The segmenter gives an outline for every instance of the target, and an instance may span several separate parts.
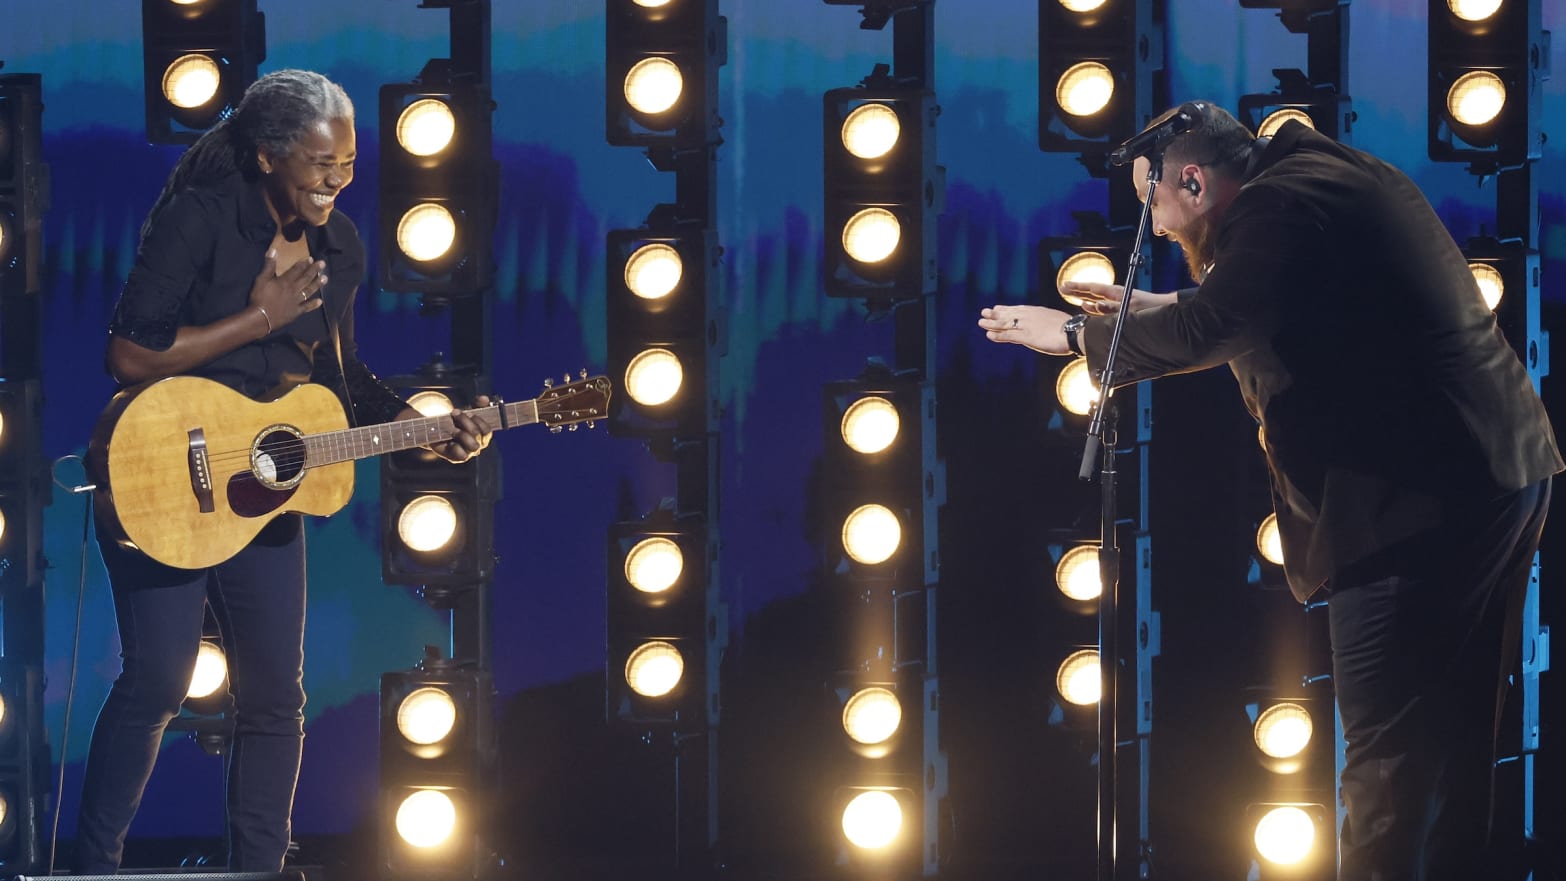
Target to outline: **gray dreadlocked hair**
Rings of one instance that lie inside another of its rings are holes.
[[[355,119],[353,104],[342,87],[319,73],[296,69],[284,69],[262,76],[246,89],[237,107],[203,135],[178,159],[140,232],[144,239],[156,216],[178,191],[188,187],[214,184],[236,173],[251,181],[259,175],[256,154],[258,148],[278,157],[293,150],[305,132],[322,121]]]

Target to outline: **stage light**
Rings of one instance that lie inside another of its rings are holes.
[[[407,796],[397,808],[395,825],[399,837],[413,847],[422,848],[436,847],[449,841],[455,829],[457,819],[455,807],[450,797],[443,791],[427,789],[417,791]]]
[[[450,693],[441,688],[428,686],[418,688],[402,699],[396,710],[396,726],[399,733],[411,743],[426,746],[438,743],[451,734],[457,719],[457,707]]]
[[[902,722],[902,706],[895,693],[889,688],[874,686],[864,688],[853,694],[845,704],[842,715],[842,723],[845,733],[858,744],[874,747],[884,744],[896,734]]]
[[[1273,137],[1286,122],[1295,121],[1312,129],[1316,128],[1315,123],[1307,111],[1293,107],[1289,107],[1270,112],[1265,116],[1256,128],[1257,137]]]
[[[841,824],[844,835],[856,847],[867,850],[879,850],[892,844],[901,832],[903,817],[901,806],[896,798],[887,791],[871,790],[856,795],[843,810]]]
[[[495,732],[492,718],[494,686],[490,675],[474,666],[443,658],[432,652],[418,668],[382,674],[380,696],[380,851],[387,877],[398,879],[449,879],[478,877],[489,856],[479,834],[479,821],[493,797],[493,775],[495,767]]]
[[[1300,807],[1291,805],[1271,806],[1255,824],[1253,838],[1257,853],[1268,862],[1284,866],[1293,866],[1302,862],[1310,855],[1315,842],[1316,827],[1313,817]]]
[[[684,378],[684,369],[677,355],[666,349],[657,348],[646,350],[636,355],[624,371],[623,384],[628,397],[636,403],[645,407],[657,407],[668,403],[678,395]]]
[[[1078,415],[1088,415],[1099,399],[1100,393],[1097,384],[1089,369],[1086,359],[1078,357],[1067,363],[1057,376],[1056,389],[1057,398],[1061,406],[1068,412]]]
[[[383,85],[379,92],[379,285],[384,290],[422,294],[427,302],[443,303],[454,297],[484,293],[493,280],[493,242],[499,174],[492,147],[492,119],[494,107],[487,84],[456,74],[447,58],[430,60],[413,82]]]
[[[1506,87],[1500,77],[1489,71],[1472,71],[1461,75],[1448,90],[1445,103],[1447,111],[1454,121],[1465,126],[1477,127],[1487,125],[1501,113],[1506,103]]]
[[[1084,298],[1066,291],[1067,284],[1076,283],[1116,284],[1119,273],[1124,272],[1129,265],[1131,239],[1130,230],[1111,229],[1103,213],[1082,211],[1071,214],[1078,228],[1074,235],[1044,238],[1040,243],[1038,256],[1040,279],[1054,278],[1054,289],[1062,302],[1079,309],[1085,305]],[[1130,200],[1139,207],[1133,195]]]
[[[606,0],[606,138],[611,145],[683,150],[719,142],[716,100],[716,71],[726,60],[726,28],[712,0],[649,3],[642,0]]]
[[[1501,7],[1503,0],[1447,0],[1448,7],[1458,18],[1471,22],[1482,22],[1492,17]]]
[[[407,152],[418,157],[430,157],[439,154],[451,144],[456,133],[456,118],[449,104],[442,100],[431,98],[414,100],[399,114],[395,128],[397,143]]]
[[[1102,593],[1102,581],[1099,569],[1098,545],[1078,545],[1065,552],[1056,566],[1055,575],[1058,588],[1068,598],[1078,601],[1096,600]]]
[[[1500,272],[1490,265],[1481,263],[1470,263],[1469,267],[1486,307],[1492,311],[1496,310],[1505,293],[1505,282]]]
[[[1538,303],[1541,292],[1541,258],[1538,250],[1517,239],[1500,240],[1493,237],[1483,236],[1468,239],[1463,248],[1478,296],[1496,315],[1496,319],[1508,341],[1531,372],[1537,370],[1543,358],[1542,333]]]
[[[161,86],[165,99],[181,110],[194,110],[206,105],[217,95],[221,82],[219,66],[210,57],[200,54],[189,54],[180,57],[169,64],[162,77]]]
[[[425,448],[412,448],[380,456],[382,578],[385,583],[425,587],[425,598],[440,605],[455,590],[465,590],[489,578],[494,566],[494,506],[501,488],[501,457],[495,448],[460,464],[448,462]],[[453,406],[468,407],[480,393],[476,375],[455,372],[449,365],[434,362],[424,365],[418,374],[388,378],[387,383],[428,419],[449,415]]]
[[[1116,270],[1110,259],[1105,253],[1098,251],[1080,251],[1068,257],[1061,265],[1056,275],[1056,289],[1064,301],[1080,308],[1086,303],[1083,298],[1066,290],[1067,284],[1096,283],[1110,285],[1115,284]]]
[[[626,683],[635,693],[644,697],[656,698],[667,695],[680,685],[685,669],[684,659],[678,648],[668,642],[654,641],[643,644],[632,652],[626,663],[624,673]]]
[[[909,299],[934,291],[936,218],[944,208],[944,173],[935,163],[935,121],[939,111],[932,92],[900,86],[879,70],[857,87],[831,90],[823,97],[823,194],[826,222],[824,247],[827,295],[883,300]]]
[[[258,66],[266,57],[264,15],[257,11],[257,0],[206,0],[197,4],[180,0],[141,0],[146,133],[150,142],[157,144],[189,144],[235,109],[245,90],[257,79]]]
[[[1102,691],[1099,655],[1096,649],[1082,649],[1068,656],[1057,669],[1056,686],[1058,693],[1069,703],[1080,706],[1098,704]]]
[[[858,399],[845,410],[841,422],[840,434],[845,444],[856,452],[868,455],[883,452],[898,438],[900,419],[896,406],[884,397],[871,395]]]
[[[1266,756],[1276,759],[1296,759],[1309,744],[1313,733],[1313,723],[1309,713],[1301,704],[1290,702],[1279,702],[1261,712],[1253,727],[1253,737],[1258,747]]]
[[[1510,0],[1506,2],[1460,2],[1456,0],[1428,0],[1428,152],[1433,161],[1466,161],[1479,174],[1512,166],[1542,156],[1542,82],[1548,75],[1541,0]]]
[[[689,723],[699,719],[703,706],[707,673],[708,587],[703,562],[708,554],[706,531],[695,518],[678,518],[669,510],[658,510],[639,520],[613,524],[607,543],[607,606],[606,717],[612,719],[659,723]]]
[[[842,242],[844,250],[849,257],[858,262],[868,264],[881,263],[895,252],[901,237],[901,226],[895,215],[883,208],[866,208],[854,214],[843,227]]]
[[[1281,566],[1284,562],[1284,555],[1281,538],[1281,534],[1276,513],[1270,513],[1263,520],[1257,530],[1256,537],[1256,547],[1261,556],[1270,563]]]
[[[627,555],[624,569],[627,582],[635,589],[646,593],[657,594],[667,591],[678,581],[683,569],[683,555],[676,543],[664,537],[651,537],[638,542]]]
[[[842,543],[844,550],[853,560],[864,565],[875,565],[885,562],[896,553],[901,543],[901,524],[896,515],[882,504],[865,504],[856,509],[845,519],[842,530]]]
[[[709,370],[715,369],[713,350],[722,344],[715,334],[710,334],[706,316],[716,311],[708,275],[716,269],[717,249],[714,231],[694,229],[672,217],[672,206],[658,206],[639,230],[611,230],[606,240],[609,372],[627,393],[610,401],[609,421],[610,433],[647,438],[694,437],[715,429],[711,410]]]
[[[673,293],[679,285],[683,275],[683,261],[676,249],[667,244],[654,242],[638,247],[626,261],[624,275],[625,287],[637,297],[649,300],[661,300]]]
[[[43,281],[43,215],[49,208],[49,168],[42,158],[42,80],[39,74],[0,74],[0,296],[16,297],[41,292]],[[0,370],[29,375],[36,373],[38,335],[35,331],[37,304],[23,304],[17,298],[8,305],[0,330]]]
[[[220,645],[211,640],[202,640],[198,649],[197,660],[187,692],[187,699],[200,699],[209,697],[226,684],[228,673],[226,655]]]
[[[1070,152],[1098,158],[1084,161],[1095,176],[1108,173],[1102,158],[1114,145],[1136,133],[1151,111],[1138,112],[1138,104],[1150,104],[1151,72],[1162,67],[1160,41],[1151,39],[1153,29],[1162,25],[1151,16],[1148,5],[1131,0],[1106,0],[1102,2],[1039,0],[1039,145],[1045,152]]]
[[[450,543],[457,530],[457,516],[455,508],[448,499],[440,496],[424,495],[415,498],[402,507],[397,519],[397,535],[401,542],[412,551],[426,553],[440,550]]]

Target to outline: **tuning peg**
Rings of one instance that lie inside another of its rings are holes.
[[[578,428],[578,424],[573,423],[569,427],[570,432],[575,432]]]
[[[563,375],[562,383],[568,384],[572,381],[569,373]]]
[[[581,368],[579,372],[580,379],[584,380],[588,378],[588,373],[585,368]]]
[[[551,434],[558,434],[562,432],[564,426],[556,425],[551,425],[548,429]]]
[[[543,388],[547,390],[553,388],[553,381],[551,377],[546,377],[543,381]]]
[[[590,430],[596,427],[596,420],[589,420],[585,423]]]

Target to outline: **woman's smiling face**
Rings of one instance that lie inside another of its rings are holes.
[[[319,122],[305,131],[291,151],[286,156],[272,156],[263,151],[258,156],[258,163],[264,175],[264,190],[269,206],[281,228],[297,222],[315,226],[324,225],[331,214],[337,195],[352,181],[356,147],[355,133],[350,119],[335,119]]]

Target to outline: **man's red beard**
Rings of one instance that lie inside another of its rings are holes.
[[[1214,232],[1216,224],[1208,213],[1197,217],[1180,233],[1170,233],[1170,237],[1180,246],[1191,278],[1199,284],[1212,264],[1214,257]]]

